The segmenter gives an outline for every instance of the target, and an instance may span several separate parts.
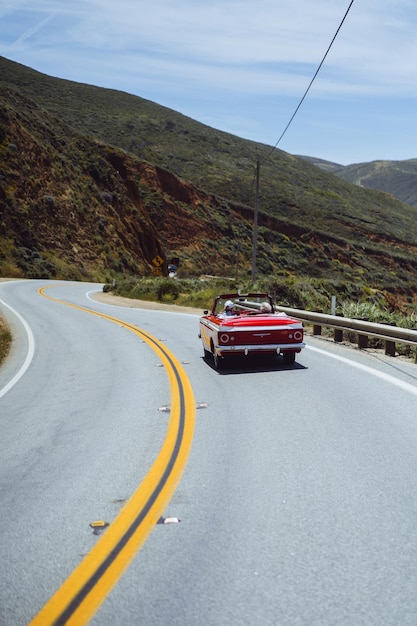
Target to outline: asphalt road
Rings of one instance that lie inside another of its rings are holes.
[[[61,303],[44,298],[36,291],[48,281],[21,281],[0,284],[0,307],[14,325],[16,340],[10,360],[0,371],[0,551],[0,625],[8,626],[27,625],[100,538],[89,525],[96,519],[112,523],[148,472],[164,442],[169,414],[161,409],[172,402],[165,369],[153,350],[124,327],[66,305],[64,301],[111,315],[141,328],[162,342],[177,357],[191,383],[197,407],[193,444],[184,475],[163,516],[180,519],[177,524],[157,524],[139,552],[90,622],[96,626],[278,625],[283,626],[414,626],[417,622],[417,410],[417,366],[310,338],[295,365],[247,363],[239,368],[218,373],[202,358],[197,316],[110,306],[91,299],[97,285],[52,282],[47,292]]]

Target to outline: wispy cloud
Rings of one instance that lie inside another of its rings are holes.
[[[19,48],[36,33],[41,30],[42,30],[45,25],[54,17],[55,13],[51,13],[46,17],[32,26],[26,30],[14,41],[9,45],[9,50],[13,50],[13,48]]]

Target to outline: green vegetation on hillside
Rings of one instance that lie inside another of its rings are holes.
[[[68,276],[72,264],[78,275],[113,277],[151,273],[154,251],[142,252],[151,231],[162,256],[180,258],[179,277],[183,279],[209,274],[249,280],[252,260],[256,162],[260,161],[259,230],[257,257],[257,275],[268,280],[333,281],[341,293],[348,284],[383,291],[389,301],[412,309],[415,305],[417,234],[416,210],[388,194],[359,187],[290,154],[210,128],[165,107],[125,93],[49,77],[0,57],[0,83],[7,93],[8,120],[0,131],[1,168],[7,167],[7,180],[0,183],[5,203],[12,202],[13,220],[9,214],[6,230],[0,232],[0,261],[4,269],[13,262],[24,275],[43,266],[59,275]],[[49,202],[49,219],[60,217],[62,229],[59,241],[50,228],[47,242],[31,241],[33,230],[22,226],[36,221]],[[24,122],[25,132],[34,147],[32,157],[23,151],[24,133],[15,141],[17,131]],[[39,253],[41,261],[26,267],[20,258],[30,259]],[[77,229],[67,218],[77,215]],[[70,253],[75,238],[77,253]],[[58,264],[60,258],[66,269],[61,271]],[[6,252],[14,245],[13,258]],[[21,250],[18,264],[16,248]],[[72,244],[66,250],[65,239]],[[82,254],[82,264],[75,263]]]
[[[317,166],[324,171],[331,172],[335,174],[339,177],[353,184],[370,189],[382,191],[393,196],[403,202],[417,209],[417,158],[399,161],[375,161],[364,163],[358,163],[346,166],[326,161],[312,157],[301,157],[309,162]]]
[[[345,167],[336,172],[338,176],[354,184],[362,186],[371,189],[378,189],[392,195],[413,207],[417,207],[417,159],[410,159],[402,161],[375,161],[368,163],[356,164]]]
[[[107,146],[79,133],[16,91],[5,89],[0,95],[0,275],[12,277],[69,279],[102,281],[118,273],[145,274],[154,256],[163,253],[155,228],[144,210],[137,210],[135,185],[124,179],[119,172],[123,168],[128,179],[129,162],[124,152]],[[132,168],[136,176],[136,162]],[[142,246],[136,245],[142,239]]]

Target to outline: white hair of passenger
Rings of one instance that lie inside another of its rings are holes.
[[[270,303],[266,302],[262,302],[260,308],[261,313],[271,313],[272,309]]]

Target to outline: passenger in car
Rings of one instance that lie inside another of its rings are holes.
[[[233,301],[229,300],[225,302],[225,304],[223,314],[227,316],[230,316],[234,314],[234,305]]]
[[[223,317],[240,315],[240,314],[239,310],[237,310],[233,302],[234,301],[229,300],[225,302],[224,309],[218,313],[216,313],[217,316],[223,318]]]

